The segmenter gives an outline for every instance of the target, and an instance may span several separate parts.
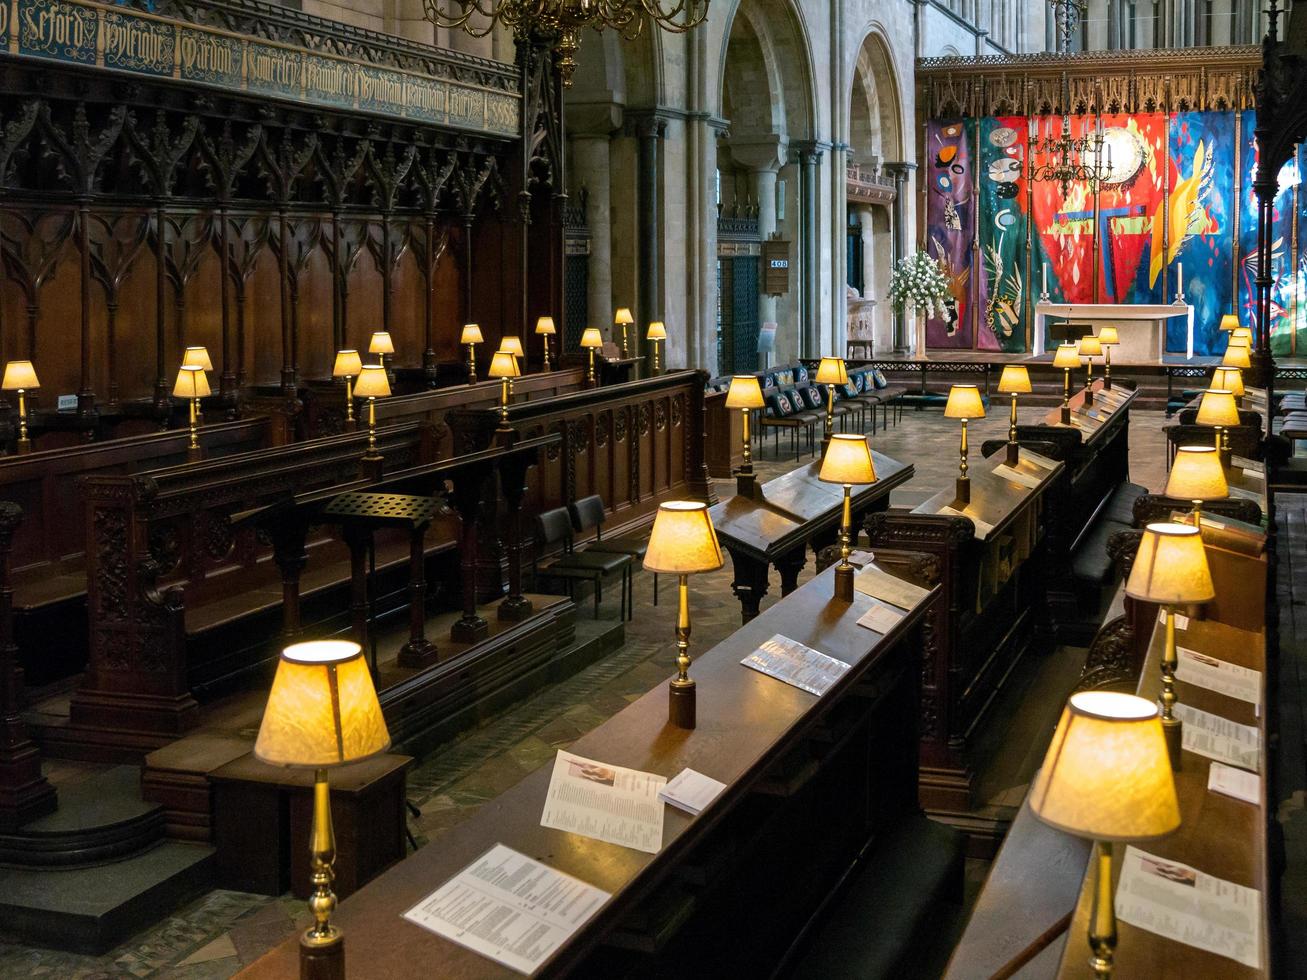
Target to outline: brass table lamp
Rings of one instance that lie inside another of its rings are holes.
[[[3,379],[0,383],[0,388],[7,391],[16,391],[18,400],[19,431],[16,446],[17,453],[26,454],[32,452],[32,443],[28,432],[25,393],[40,388],[39,380],[31,360],[13,360],[6,364]],[[194,425],[194,418],[192,415],[192,443],[195,444]],[[207,394],[207,379],[204,386]]]
[[[345,975],[343,934],[330,921],[337,902],[332,889],[336,853],[327,769],[376,756],[390,748],[390,738],[361,646],[349,641],[322,640],[293,644],[282,651],[254,748],[255,757],[271,765],[314,770],[314,801],[311,846],[312,891],[308,903],[314,922],[300,938],[301,976],[342,980]]]
[[[854,569],[848,560],[852,549],[853,537],[851,514],[851,491],[853,486],[875,483],[877,479],[868,441],[865,435],[845,433],[833,435],[825,450],[818,478],[825,482],[843,484],[843,503],[840,533],[841,560],[835,571],[835,598],[852,603],[854,596]]]
[[[371,336],[369,346],[369,353],[377,354],[379,361],[384,368],[386,372],[388,382],[393,385],[394,381],[394,376],[391,364],[391,358],[395,351],[391,335],[386,331],[376,331]]]
[[[475,350],[476,345],[484,342],[482,333],[478,324],[470,323],[463,326],[460,338],[460,344],[468,347],[468,383],[474,385],[477,381]]]
[[[691,627],[688,594],[688,575],[720,569],[723,564],[723,557],[706,504],[692,501],[671,501],[661,504],[656,515],[643,563],[645,570],[678,575],[679,607],[676,634],[678,676],[669,684],[669,722],[676,727],[692,730],[696,724],[696,685],[687,673],[691,663],[688,650]]]
[[[1193,501],[1193,526],[1200,527],[1202,502],[1209,500],[1224,499],[1229,496],[1228,482],[1216,448],[1207,446],[1187,446],[1178,448],[1164,491],[1165,496]]]
[[[207,372],[215,370],[206,347],[202,346],[189,346],[184,349],[182,361],[182,366],[188,367],[192,366],[198,367]]]
[[[1251,365],[1249,353],[1249,345],[1237,343],[1232,341],[1228,346],[1222,358],[1221,366],[1238,368],[1242,370],[1250,369]]]
[[[960,461],[959,474],[956,481],[956,501],[964,504],[969,503],[971,498],[971,488],[968,473],[968,442],[967,421],[985,417],[985,408],[978,388],[975,384],[952,385],[950,390],[944,413],[946,418],[961,419]]]
[[[631,310],[623,307],[617,310],[614,317],[614,324],[621,327],[621,346],[623,358],[630,358],[630,354],[628,336],[628,328],[634,323],[634,319]]]
[[[1252,339],[1252,332],[1250,328],[1242,326],[1238,326],[1230,333],[1229,344],[1241,345],[1251,349]]]
[[[198,442],[199,404],[201,398],[209,396],[211,392],[206,373],[200,366],[182,366],[174,383],[173,397],[186,399],[189,406],[189,428],[188,461],[197,461],[203,456]]]
[[[1077,350],[1079,355],[1085,358],[1086,373],[1085,390],[1085,404],[1088,408],[1094,404],[1094,394],[1092,386],[1093,380],[1092,372],[1093,364],[1093,357],[1102,356],[1103,349],[1099,338],[1091,334],[1080,339]]]
[[[652,375],[660,374],[659,355],[659,344],[666,341],[667,336],[665,324],[661,321],[653,321],[649,325],[645,339],[651,343],[652,365]]]
[[[549,338],[556,334],[556,327],[552,316],[541,316],[536,322],[535,333],[543,338],[543,353],[544,371],[548,372],[552,370],[550,355],[550,345]]]
[[[1224,314],[1220,320],[1219,329],[1222,331],[1232,331],[1240,326],[1239,317],[1233,314]]]
[[[845,362],[841,357],[823,357],[820,362],[815,377],[815,381],[826,386],[827,396],[827,407],[823,443],[823,447],[829,443],[833,433],[833,409],[835,397],[835,386],[848,383],[848,377]]]
[[[743,462],[737,474],[753,476],[750,430],[750,412],[763,408],[765,404],[758,378],[753,375],[738,375],[732,377],[728,390],[725,404],[727,408],[741,410],[743,426],[742,442],[743,446]]]
[[[347,429],[352,432],[355,427],[355,419],[353,401],[353,379],[361,373],[362,369],[361,358],[358,351],[353,349],[345,349],[337,352],[333,368],[332,377],[337,378],[343,378],[346,386]]]
[[[1112,871],[1116,843],[1151,840],[1171,834],[1181,823],[1173,772],[1167,763],[1167,751],[1156,706],[1145,699],[1124,693],[1088,691],[1071,695],[1029,794],[1030,811],[1041,821],[1064,832],[1096,842],[1093,901],[1088,939],[1091,952],[1089,963],[1097,980],[1107,980],[1112,976],[1117,938]]]
[[[1112,389],[1112,384],[1110,371],[1111,367],[1111,348],[1120,344],[1117,327],[1108,325],[1100,327],[1098,335],[1098,341],[1102,348],[1105,361],[1104,368],[1104,382],[1103,389],[1107,391]]]
[[[1064,373],[1064,394],[1060,417],[1061,425],[1071,425],[1071,413],[1069,403],[1071,387],[1071,371],[1080,366],[1079,358],[1076,344],[1065,343],[1058,346],[1052,363],[1053,367],[1063,369]]]
[[[517,373],[509,377],[508,383],[509,397],[513,397],[513,377],[521,377],[525,356],[525,350],[521,339],[515,335],[509,335],[501,338],[499,350],[508,352],[518,359],[518,369]]]
[[[1181,720],[1173,715],[1173,707],[1176,702],[1174,679],[1177,662],[1175,635],[1175,607],[1207,602],[1216,597],[1199,528],[1185,524],[1157,523],[1147,525],[1126,585],[1126,594],[1134,599],[1163,605],[1166,618],[1165,645],[1161,664],[1162,682],[1162,723],[1173,768],[1180,769],[1182,739]]]
[[[500,430],[509,430],[508,407],[511,395],[511,379],[520,375],[517,359],[511,352],[502,349],[494,354],[488,371],[488,377],[501,379]]]
[[[1019,445],[1017,437],[1018,409],[1018,395],[1030,393],[1032,388],[1027,367],[1023,365],[1011,364],[1004,366],[997,389],[999,393],[1007,393],[1011,395],[1011,411],[1005,462],[1010,466],[1015,466],[1019,461]]]
[[[594,388],[597,384],[597,379],[595,363],[595,352],[603,346],[602,334],[598,328],[588,327],[584,331],[580,341],[580,347],[588,351],[588,385]]]
[[[1239,411],[1231,391],[1220,389],[1209,389],[1202,394],[1194,422],[1200,425],[1210,425],[1215,428],[1214,444],[1220,451],[1220,458],[1223,466],[1230,466],[1231,450],[1228,433],[1229,427],[1240,425]]]
[[[1241,405],[1241,400],[1245,393],[1245,388],[1242,378],[1242,372],[1239,368],[1218,366],[1214,371],[1209,388],[1217,390],[1229,390],[1234,397],[1237,408]]]
[[[376,434],[375,403],[377,398],[390,396],[391,391],[384,367],[379,364],[364,366],[359,374],[354,393],[356,397],[367,398],[368,414],[368,450],[363,459],[370,461],[376,461],[382,459],[377,449]]]

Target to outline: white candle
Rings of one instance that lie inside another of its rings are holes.
[[[1183,296],[1183,264],[1181,262],[1177,264],[1177,296]]]
[[[1043,295],[1048,296],[1047,271],[1047,266],[1045,263],[1042,267],[1043,286],[1042,291]]]

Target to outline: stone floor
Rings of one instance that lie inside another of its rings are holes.
[[[674,607],[666,602],[674,595],[664,582],[664,603],[656,609],[652,605],[652,576],[640,571],[635,578],[636,616],[626,627],[627,642],[620,650],[569,679],[540,692],[418,761],[409,776],[409,796],[422,812],[410,825],[421,846],[474,813],[478,807],[552,759],[554,754],[671,675],[673,660]],[[123,977],[211,980],[228,977],[300,928],[306,918],[303,903],[288,897],[274,898],[213,890],[101,957],[89,957],[0,943],[0,978],[47,977],[74,980]],[[901,423],[877,434],[872,443],[879,452],[915,463],[915,476],[892,497],[895,505],[910,506],[952,483],[957,467],[958,427],[935,410],[905,412]],[[722,571],[691,578],[695,646],[702,651],[724,638],[739,624],[739,608],[730,593],[730,562]],[[1151,489],[1160,489],[1165,479],[1165,448],[1161,413],[1131,413],[1132,480]],[[995,806],[1020,803],[1031,768],[1028,759],[1042,756],[1024,732],[1007,740],[1016,754],[987,792]],[[1033,678],[1025,697],[1054,704],[1053,717],[1077,671],[1075,658],[1053,656],[1051,670]],[[977,456],[983,439],[1006,436],[1007,417],[1002,404],[993,404],[994,415],[971,425],[971,443]],[[769,445],[758,464],[763,481],[795,466],[792,456],[773,457]],[[972,862],[968,870],[969,891],[973,894],[985,877],[985,862]],[[54,765],[57,778],[77,778],[78,765]],[[731,482],[717,483],[718,496],[734,492]],[[1045,409],[1022,414],[1022,421],[1038,421]],[[764,599],[764,608],[779,597],[778,589]],[[608,600],[606,614],[616,617],[615,603]],[[800,581],[813,574],[810,563]]]

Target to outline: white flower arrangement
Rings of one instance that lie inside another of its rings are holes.
[[[910,312],[914,310],[940,317],[947,316],[946,301],[949,295],[949,280],[941,264],[923,251],[918,251],[899,260],[892,273],[889,286],[889,298],[896,312]]]

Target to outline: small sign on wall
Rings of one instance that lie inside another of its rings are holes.
[[[790,242],[781,240],[771,239],[762,243],[762,259],[764,279],[763,284],[764,292],[770,296],[780,296],[789,292],[790,255]]]

